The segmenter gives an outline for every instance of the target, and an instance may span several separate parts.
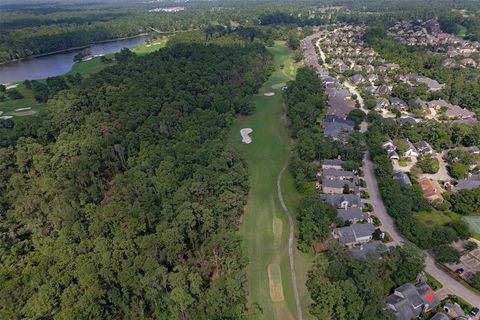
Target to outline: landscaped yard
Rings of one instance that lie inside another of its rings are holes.
[[[446,212],[434,210],[430,211],[432,212],[420,212],[416,214],[415,215],[418,220],[422,223],[426,225],[432,226],[435,225],[442,225],[451,221],[461,219],[461,216],[453,212]]]
[[[289,150],[289,141],[286,126],[282,119],[283,107],[282,90],[276,84],[288,82],[294,75],[295,68],[291,64],[289,51],[284,43],[277,42],[275,47],[269,49],[274,55],[277,69],[254,98],[256,110],[253,115],[246,117],[238,117],[235,121],[230,136],[231,142],[248,161],[250,188],[249,196],[240,230],[244,250],[249,260],[247,271],[249,295],[249,304],[258,303],[263,310],[262,319],[296,319],[296,306],[292,287],[288,251],[289,222],[281,207],[278,197],[276,183],[277,177],[288,158]],[[309,301],[305,282],[307,271],[310,266],[310,258],[294,249],[295,263],[299,293],[302,301],[302,308],[304,319],[309,319],[307,305]],[[282,192],[291,212],[298,202],[298,195],[294,188],[293,180],[287,171],[282,182]],[[240,132],[241,128],[253,128],[251,145],[242,143]],[[274,96],[264,96],[268,92],[274,92]],[[280,69],[281,64],[285,66],[285,70]],[[283,291],[283,300],[279,292]]]

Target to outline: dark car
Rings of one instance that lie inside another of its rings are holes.
[[[460,275],[463,274],[464,270],[464,268],[459,268],[455,270],[455,273]]]
[[[476,316],[480,311],[480,309],[478,307],[474,307],[470,312],[471,317],[472,316]]]

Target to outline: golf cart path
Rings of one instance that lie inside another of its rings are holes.
[[[303,320],[301,306],[296,277],[294,258],[293,252],[294,240],[294,235],[295,227],[293,218],[286,205],[283,198],[281,187],[281,180],[284,173],[287,168],[289,159],[287,160],[277,177],[277,192],[279,200],[283,210],[286,214],[288,218],[289,224],[289,230],[288,251],[290,266],[291,278],[291,282],[294,293],[297,311],[297,320]]]

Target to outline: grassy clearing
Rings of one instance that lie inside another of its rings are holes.
[[[11,100],[9,99],[5,101],[0,102],[0,109],[3,113],[2,116],[10,116],[8,115],[17,116],[23,116],[36,114],[40,109],[44,107],[44,104],[40,104],[34,99],[33,92],[24,87],[23,83],[19,83],[16,89],[25,97],[21,99]],[[30,108],[32,109],[19,112],[15,112],[15,110],[20,108]]]
[[[268,49],[274,56],[277,69],[263,86],[254,98],[256,111],[252,116],[236,118],[230,136],[230,141],[242,154],[248,162],[249,168],[250,191],[240,232],[243,240],[243,249],[250,262],[246,270],[248,279],[249,299],[249,304],[258,303],[263,311],[262,319],[296,319],[296,307],[292,288],[288,255],[288,244],[289,226],[287,217],[281,208],[276,190],[276,179],[282,167],[288,158],[288,138],[286,126],[282,120],[283,108],[283,101],[280,88],[272,89],[273,85],[291,80],[294,75],[296,68],[291,65],[290,54],[284,43],[277,42],[276,46]],[[279,265],[284,301],[273,302],[270,296],[270,290],[268,268],[272,264]],[[299,289],[302,297],[307,296],[304,281],[306,275],[301,275],[301,270],[307,270],[311,264],[302,267],[303,260],[296,259],[296,264]],[[248,145],[242,143],[239,130],[246,127],[254,129],[251,135],[253,142]],[[273,223],[279,226],[278,220],[282,220],[282,231],[279,239],[275,240],[273,229]],[[283,186],[283,192],[286,199],[293,197],[290,193],[293,189],[288,186]],[[267,97],[262,94],[274,91],[275,96]],[[308,311],[305,306],[302,311],[308,318]],[[282,70],[281,65],[289,66],[287,70]]]
[[[418,213],[415,215],[416,217],[421,223],[432,226],[435,225],[442,225],[451,221],[458,220],[462,219],[462,216],[457,213],[450,211],[443,211],[433,210],[429,212],[422,212]]]

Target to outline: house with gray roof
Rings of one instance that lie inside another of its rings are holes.
[[[416,122],[415,118],[408,116],[404,116],[406,117],[401,117],[396,120],[399,125],[402,126],[408,124],[412,126],[416,125],[417,122]]]
[[[406,143],[407,147],[407,148],[403,155],[405,157],[418,157],[419,154],[417,149],[415,147],[410,141],[409,139],[404,139],[406,140],[402,140]]]
[[[427,105],[426,101],[423,100],[418,97],[414,99],[410,99],[408,102],[408,106],[411,107],[417,106],[422,108],[426,108],[427,106]]]
[[[351,77],[352,82],[356,84],[363,82],[364,80],[363,76],[360,74],[356,74]]]
[[[406,173],[402,172],[397,172],[393,174],[393,177],[394,181],[401,185],[406,186],[410,186],[412,185],[411,181],[409,177]]]
[[[352,223],[357,223],[361,221],[369,219],[370,217],[368,213],[364,212],[359,208],[358,207],[356,208],[347,208],[337,209],[337,217],[341,218],[342,220],[351,222]]]
[[[372,239],[372,235],[375,230],[375,226],[371,223],[367,223],[363,224],[353,224],[347,227],[335,228],[333,231],[333,237],[339,240],[343,244],[347,246],[352,246],[356,244],[364,243],[368,242]]]
[[[343,194],[345,189],[348,188],[348,190],[352,193],[356,193],[358,192],[358,188],[355,183],[352,182],[348,180],[337,180],[323,179],[322,182],[322,192],[326,194]]]
[[[480,179],[475,176],[471,176],[466,179],[460,180],[458,182],[452,189],[452,192],[458,192],[462,190],[469,190],[473,189],[480,188]]]
[[[348,180],[353,181],[357,180],[356,178],[356,174],[352,171],[342,170],[332,169],[328,168],[328,169],[323,170],[322,175],[324,179],[333,180]]]
[[[362,207],[362,203],[361,199],[359,195],[349,194],[322,194],[322,199],[327,203],[337,208],[361,207]]]
[[[390,99],[390,103],[392,108],[399,111],[403,111],[407,109],[407,105],[406,102],[401,99],[397,97],[394,97]]]
[[[388,247],[381,241],[377,240],[373,240],[373,241],[368,242],[356,247],[351,248],[350,251],[355,258],[359,260],[365,260],[369,254],[370,255],[379,256],[388,251]]]
[[[426,85],[430,91],[436,91],[441,90],[444,86],[436,81],[436,80],[426,77],[417,77],[416,81],[420,83],[422,83]]]
[[[327,159],[321,161],[321,165],[323,170],[328,169],[333,169],[340,170],[342,169],[345,162],[343,160],[337,159]]]
[[[376,104],[375,109],[378,111],[391,105],[388,99],[384,98],[379,98],[376,100]]]
[[[326,136],[332,137],[335,140],[344,140],[349,133],[350,133],[354,130],[354,126],[344,122],[324,122],[323,125],[324,130],[323,133]]]
[[[455,105],[449,105],[445,111],[445,116],[449,118],[462,119],[466,119],[475,117],[475,113],[466,109],[459,107],[461,106]]]
[[[388,296],[385,302],[387,311],[391,314],[398,320],[410,320],[419,317],[423,312],[427,312],[435,308],[440,304],[440,300],[438,296],[423,279],[415,285],[407,283],[397,288],[392,295]]]
[[[415,142],[415,147],[416,147],[419,153],[424,154],[431,154],[431,155],[435,153],[433,148],[426,141],[422,140],[416,143]]]

